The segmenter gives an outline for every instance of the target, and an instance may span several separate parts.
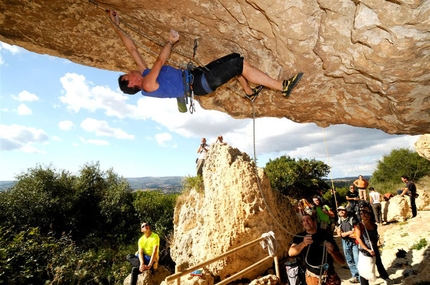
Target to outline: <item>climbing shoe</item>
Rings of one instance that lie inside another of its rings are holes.
[[[284,97],[289,98],[290,95],[295,86],[297,85],[301,78],[302,78],[303,74],[301,71],[300,73],[299,73],[287,80],[284,80],[283,83],[282,89],[282,93]]]
[[[254,88],[251,88],[251,89],[253,93],[250,95],[245,94],[245,98],[246,98],[252,101],[253,103],[254,101],[259,94],[262,89],[263,89],[263,85],[259,85]]]

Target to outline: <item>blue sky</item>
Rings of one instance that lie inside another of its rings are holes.
[[[29,52],[21,48],[0,42],[0,72],[1,76],[0,99],[0,180],[14,180],[15,176],[37,165],[48,166],[58,170],[65,170],[75,173],[87,163],[99,162],[102,170],[112,169],[123,177],[159,176],[178,176],[195,175],[195,165],[196,151],[202,137],[206,137],[209,143],[213,143],[218,135],[223,135],[226,142],[253,157],[253,119],[234,119],[221,112],[204,110],[197,104],[195,114],[177,112],[176,99],[161,99],[124,95],[117,87],[118,72],[107,71],[75,64],[68,60]],[[256,153],[259,167],[264,167],[267,161],[287,154],[295,158],[314,158],[323,161],[333,168],[328,178],[364,175],[370,175],[375,169],[378,160],[395,148],[412,148],[419,136],[390,135],[378,130],[339,125],[323,129],[313,124],[297,124],[285,118],[256,118]]]

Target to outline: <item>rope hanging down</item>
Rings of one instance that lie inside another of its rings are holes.
[[[123,19],[121,19],[121,23],[130,30],[138,34],[157,45],[161,47],[164,47],[164,42],[158,40],[144,33]],[[172,52],[197,63],[198,65],[203,66],[195,57],[198,45],[197,39],[194,39],[194,44],[192,56],[183,52],[173,49]],[[117,26],[119,30],[132,40],[139,46],[145,50],[149,53],[156,57],[159,55],[155,52],[148,47],[136,40],[128,33],[121,27],[115,23],[112,23]],[[172,64],[182,68],[186,68],[188,63],[180,63],[175,61],[171,59],[166,60]],[[93,0],[89,0],[89,4],[93,4],[97,8],[101,9],[105,12],[109,12],[111,10],[106,8],[101,7],[98,3]],[[110,18],[108,19],[112,22]]]
[[[269,214],[277,226],[280,228],[289,235],[294,236],[300,237],[304,237],[305,236],[298,235],[287,230],[278,220],[272,212],[266,200],[262,187],[258,173],[257,164],[256,150],[255,135],[255,112],[254,101],[251,101],[252,103],[253,124],[253,145],[254,165],[254,170],[257,182],[258,187],[263,199],[263,201],[265,205],[268,210]]]

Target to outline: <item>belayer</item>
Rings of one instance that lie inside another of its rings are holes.
[[[109,11],[109,15],[111,19],[112,27],[118,35],[129,53],[132,57],[137,65],[137,69],[120,76],[118,80],[120,88],[125,94],[135,94],[140,91],[145,96],[161,98],[175,98],[184,97],[184,91],[187,87],[184,85],[189,85],[192,89],[195,95],[206,95],[213,92],[219,87],[236,77],[243,89],[246,95],[250,99],[258,95],[263,86],[282,92],[283,96],[289,97],[293,89],[301,79],[303,73],[299,73],[287,80],[279,81],[270,77],[263,72],[249,64],[243,57],[236,53],[233,53],[213,61],[204,67],[199,67],[189,70],[184,70],[175,68],[166,64],[172,50],[173,45],[179,41],[179,35],[177,31],[171,30],[168,40],[162,49],[152,67],[150,69],[139,53],[135,44],[129,37],[118,28],[119,18],[115,11]],[[257,86],[251,89],[250,82]],[[187,81],[183,80],[187,77]]]

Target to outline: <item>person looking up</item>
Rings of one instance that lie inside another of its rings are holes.
[[[338,247],[332,236],[325,231],[317,228],[317,222],[314,217],[306,214],[302,218],[302,223],[305,231],[299,233],[293,237],[292,243],[288,251],[289,256],[293,257],[300,255],[305,262],[306,270],[306,284],[311,285],[318,285],[320,281],[326,280],[327,284],[336,285],[340,285],[341,281],[334,268],[334,261],[342,265],[345,263],[345,258],[340,252]]]
[[[360,221],[359,214],[359,205],[358,201],[360,200],[358,192],[355,191],[355,187],[354,185],[350,185],[349,187],[349,191],[346,194],[346,199],[348,202],[347,211],[348,211],[353,215],[354,215],[356,219]]]
[[[355,241],[354,227],[358,222],[353,216],[349,216],[347,211],[345,207],[339,206],[337,210],[339,219],[338,222],[339,226],[337,229],[337,233],[342,239],[342,244],[344,255],[352,276],[349,280],[350,283],[359,283],[359,273],[357,268],[358,260],[358,247]]]
[[[127,260],[134,266],[131,272],[130,285],[136,285],[137,281],[138,275],[147,270],[150,270],[153,274],[158,266],[160,241],[159,236],[155,233],[151,231],[151,225],[147,222],[141,223],[141,232],[143,233],[142,237],[138,241],[138,251],[135,256],[129,255],[127,256]]]
[[[384,266],[383,266],[379,250],[377,244],[379,237],[377,229],[377,225],[371,209],[369,206],[366,205],[361,208],[359,212],[361,216],[361,222],[354,226],[356,239],[359,244],[359,251],[366,256],[375,256],[375,263],[378,271],[381,278],[385,280],[389,280],[389,276]],[[368,285],[369,281],[360,275],[360,285]]]

